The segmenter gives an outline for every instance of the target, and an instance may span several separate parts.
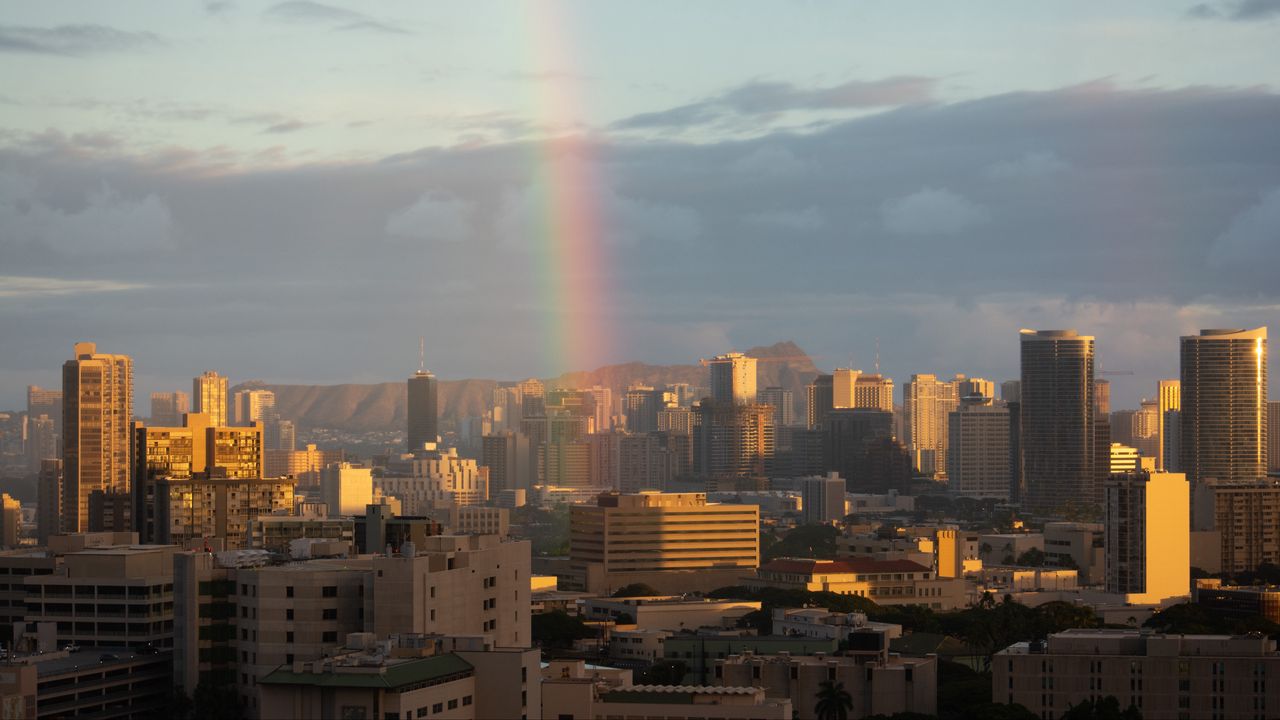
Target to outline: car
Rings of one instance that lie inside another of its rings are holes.
[[[65,646],[64,651],[71,653],[75,653],[80,652],[81,648],[79,645],[73,643]]]
[[[113,653],[104,653],[99,656],[100,662],[114,661],[119,659],[119,656]]]

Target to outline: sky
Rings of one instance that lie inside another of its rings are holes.
[[[1177,337],[1209,327],[1254,327],[1280,318],[1280,42],[1280,0],[1100,3],[753,2],[589,2],[532,3],[58,2],[7,4],[0,26],[0,200],[0,408],[21,408],[27,383],[55,387],[76,340],[135,357],[137,394],[190,387],[190,377],[213,368],[237,381],[326,383],[396,381],[418,368],[418,337],[425,337],[427,365],[444,379],[541,377],[618,362],[684,363],[729,350],[793,339],[823,368],[879,365],[901,383],[913,373],[966,374],[1000,381],[1018,376],[1018,329],[1073,327],[1097,337],[1098,362],[1111,378],[1115,406],[1136,406],[1161,377],[1177,377]]]

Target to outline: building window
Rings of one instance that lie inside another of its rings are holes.
[[[448,701],[448,709],[457,709],[459,701],[456,699],[452,699]]]
[[[286,609],[286,620],[292,621],[294,618],[294,610],[291,608]]]
[[[332,642],[337,642],[337,631],[325,631],[322,636],[322,641],[327,643]]]
[[[462,706],[470,706],[473,700],[473,696],[469,695],[462,698]]]
[[[322,597],[329,598],[337,597],[338,593],[338,589],[337,586],[324,586],[322,589]]]
[[[337,620],[337,608],[324,608],[323,611],[322,619],[327,620]]]
[[[294,656],[291,652],[290,654],[286,654],[286,664],[291,666],[294,662]]]
[[[294,631],[286,631],[286,643],[294,643]]]
[[[437,714],[443,712],[443,703],[435,703],[432,707],[432,712]]]
[[[294,598],[294,586],[286,586],[286,598]]]

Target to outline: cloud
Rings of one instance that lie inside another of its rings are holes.
[[[90,256],[166,249],[172,246],[173,222],[169,208],[154,194],[150,193],[138,199],[123,198],[115,189],[104,183],[76,199],[79,206],[72,209],[51,205],[38,195],[36,186],[31,180],[12,173],[0,173],[0,226],[10,242],[38,243],[63,255],[82,254]]]
[[[144,285],[106,280],[90,280],[43,277],[0,276],[0,298],[27,298],[113,292],[141,289]]]
[[[1101,365],[1138,373],[1116,378],[1117,397],[1149,396],[1156,378],[1177,375],[1177,334],[1205,327],[1274,323],[1280,304],[1277,190],[1280,186],[1280,95],[1264,88],[1141,88],[1097,83],[1052,91],[1011,93],[956,103],[923,103],[832,122],[807,132],[762,131],[760,138],[690,142],[583,134],[561,148],[525,139],[481,146],[416,148],[386,159],[264,166],[240,150],[173,147],[146,150],[58,133],[0,141],[0,272],[7,276],[99,279],[145,286],[132,292],[0,303],[1,368],[36,378],[65,359],[69,338],[92,337],[138,357],[140,389],[155,383],[144,375],[184,378],[208,365],[236,376],[339,383],[356,373],[393,380],[416,365],[416,336],[433,337],[433,369],[443,377],[517,377],[620,361],[683,362],[714,351],[792,338],[828,367],[849,357],[869,366],[879,335],[884,369],[901,379],[914,372],[962,372],[1001,380],[1017,376],[1017,328],[1071,326],[1098,334]],[[592,316],[614,336],[564,361],[546,332],[582,317],[552,300],[546,280],[594,282]],[[568,264],[547,240],[549,218],[562,228],[589,221],[603,247],[594,263]],[[474,282],[449,286],[448,312],[423,312],[440,306],[438,278],[462,274]],[[941,241],[903,242],[910,232],[953,233]],[[344,343],[332,343],[318,327],[342,327]],[[20,403],[20,384],[0,387]],[[95,245],[136,249],[90,253]]]
[[[270,125],[262,131],[265,133],[272,134],[280,134],[294,132],[309,127],[309,123],[298,120],[287,120]]]
[[[1209,262],[1214,267],[1230,271],[1247,272],[1262,266],[1267,267],[1266,273],[1270,273],[1280,259],[1280,187],[1275,187],[1264,193],[1256,203],[1233,218],[1224,233],[1217,237],[1209,251]]]
[[[686,127],[720,121],[734,116],[753,117],[768,116],[795,110],[860,110],[893,107],[931,101],[937,83],[937,79],[917,76],[897,76],[871,81],[854,80],[830,87],[804,88],[788,82],[753,82],[733,88],[719,95],[697,102],[662,111],[639,114],[615,122],[612,127],[623,130]]]
[[[362,13],[334,6],[306,0],[292,0],[273,5],[264,12],[263,16],[280,21],[329,25],[331,29],[341,31],[367,31],[388,34],[409,34],[406,30],[375,19]]]
[[[744,219],[750,223],[755,223],[776,229],[809,232],[819,230],[826,226],[826,220],[816,207],[812,206],[799,210],[776,210],[748,213]]]
[[[229,13],[235,9],[235,3],[230,0],[207,0],[203,3],[206,14],[217,16]]]
[[[415,203],[396,212],[387,218],[384,231],[390,236],[436,242],[464,242],[474,237],[473,224],[474,206],[446,193],[428,192],[421,195]]]
[[[1205,3],[1200,3],[1193,6],[1188,10],[1188,16],[1197,19],[1225,19],[1235,21],[1256,21],[1273,19],[1280,16],[1280,0],[1230,0],[1225,2]]]
[[[988,213],[984,208],[949,190],[926,187],[919,191],[898,199],[885,202],[881,209],[883,223],[887,230],[898,235],[953,235],[988,220]]]
[[[7,25],[0,25],[0,52],[44,54],[67,56],[83,56],[154,48],[163,44],[159,36],[149,32],[131,32],[94,24],[59,25],[51,28]]]
[[[990,178],[1004,180],[1008,179],[1020,180],[1046,176],[1061,172],[1068,168],[1069,164],[1051,152],[1029,152],[1015,159],[996,162],[986,168],[985,173]]]

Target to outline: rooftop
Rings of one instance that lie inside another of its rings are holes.
[[[902,573],[931,572],[930,568],[908,560],[879,560],[862,557],[854,557],[832,560],[784,558],[772,561],[761,566],[760,571],[766,571],[800,574],[813,574]]]
[[[404,660],[382,658],[377,664],[326,664],[322,672],[296,672],[292,668],[283,666],[257,681],[261,684],[288,685],[303,685],[321,687],[395,688],[417,683],[467,677],[473,674],[473,666],[453,653],[425,658]]]

